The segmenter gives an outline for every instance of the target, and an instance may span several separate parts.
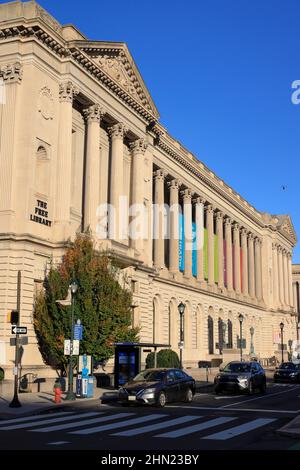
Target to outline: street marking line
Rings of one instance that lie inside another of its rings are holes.
[[[259,418],[254,420],[232,428],[216,433],[203,437],[201,439],[214,440],[227,440],[245,433],[266,425],[272,422],[276,421],[276,419],[266,418]]]
[[[178,424],[181,424],[192,421],[196,419],[202,418],[202,416],[193,416],[189,415],[187,416],[181,417],[162,422],[149,425],[134,429],[112,434],[114,436],[133,436],[157,430],[174,426]]]
[[[252,401],[256,401],[256,400],[272,398],[273,397],[281,394],[288,393],[290,392],[298,389],[298,387],[293,387],[295,388],[289,388],[288,390],[284,390],[280,392],[272,393],[265,395],[264,395],[250,399],[241,401],[234,403],[229,404],[221,407],[222,409],[234,406],[240,404],[247,403]]]
[[[95,413],[91,413],[90,416],[98,416],[98,418],[86,419],[69,423],[64,423],[59,425],[49,426],[37,429],[31,430],[28,431],[31,432],[41,433],[57,431],[67,429],[79,427],[90,424],[93,424],[104,421],[107,421],[112,418],[110,416],[100,417],[99,418],[99,414],[103,414],[103,412],[99,412]]]
[[[67,421],[73,420],[77,418],[78,419],[79,414],[74,414],[68,416],[43,420],[42,422],[35,422],[33,423],[31,422],[23,424],[12,425],[10,426],[0,427],[0,430],[12,430],[23,429],[32,427],[39,426],[46,424],[54,423],[58,422]],[[83,413],[85,414],[80,414],[80,416],[90,416],[95,414],[93,413]]]
[[[235,417],[220,417],[215,419],[214,419],[197,424],[186,427],[173,431],[157,435],[153,437],[157,437],[174,438],[179,437],[199,431],[220,425],[238,419]]]
[[[165,417],[168,415],[160,414],[151,414],[153,415],[144,416],[121,422],[109,424],[97,427],[94,427],[82,430],[70,432],[69,434],[78,434],[83,435],[96,433],[113,429],[121,427],[125,427],[133,425],[142,423],[163,417]]]
[[[43,414],[34,416],[30,416],[19,418],[14,418],[7,420],[4,421],[0,420],[0,426],[2,426],[4,424],[9,424],[20,422],[18,423],[23,422],[31,420],[32,421],[37,420],[41,420],[47,417],[48,419],[51,414],[47,413],[48,414]],[[75,412],[62,412],[58,414],[60,415],[59,416],[65,415],[69,415]]]
[[[70,441],[57,441],[55,442],[49,442],[46,444],[51,445],[62,445],[70,443]]]
[[[300,409],[298,410],[293,411],[289,410],[282,410],[251,408],[235,408],[231,409],[226,407],[226,411],[234,411],[232,412],[239,411],[260,412],[279,413],[298,414],[300,413]],[[197,409],[202,410],[213,410],[217,412],[218,411],[224,411],[224,407],[210,407],[200,406],[194,405],[196,406],[184,406],[184,409],[190,409],[196,411]],[[168,408],[183,408],[179,405],[168,405]]]

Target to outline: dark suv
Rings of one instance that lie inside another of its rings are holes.
[[[264,370],[259,363],[254,361],[255,362],[231,362],[226,365],[215,378],[214,385],[215,383],[215,393],[218,394],[225,390],[228,391],[233,391],[246,392],[250,394],[254,393],[255,389],[259,389],[264,394],[266,390],[266,376]]]
[[[296,383],[300,383],[300,364],[296,364],[291,362],[284,362],[277,368],[276,369],[274,376],[274,382],[283,382]]]

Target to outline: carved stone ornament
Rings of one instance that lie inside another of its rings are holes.
[[[38,101],[38,111],[45,120],[52,120],[54,115],[54,101],[50,89],[46,86],[40,90]]]
[[[99,105],[98,104],[94,104],[88,108],[84,109],[83,113],[87,121],[100,122],[101,117],[105,114],[105,110]]]
[[[22,66],[20,62],[16,62],[14,63],[5,65],[0,67],[0,78],[1,78],[7,83],[20,83],[22,79],[23,71],[23,70]]]
[[[146,151],[148,144],[146,140],[142,138],[140,138],[131,143],[130,144],[130,148],[133,155],[135,155],[139,154],[144,155]]]
[[[122,123],[118,123],[108,128],[108,131],[109,135],[112,139],[115,138],[121,138],[123,139],[125,134],[128,132],[128,128]]]
[[[60,102],[67,102],[71,103],[73,102],[73,98],[79,93],[79,91],[70,80],[69,82],[61,83],[59,86],[59,96]]]

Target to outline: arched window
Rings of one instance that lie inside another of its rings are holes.
[[[50,162],[48,157],[46,148],[40,144],[36,152],[35,171],[35,191],[40,194],[45,196],[49,195],[49,186],[51,178],[49,172],[49,162]]]
[[[214,333],[213,328],[214,330],[214,325],[213,318],[210,316],[208,316],[208,352],[209,354],[213,354],[214,352]]]
[[[223,321],[220,317],[218,320],[218,334],[219,350],[220,354],[222,354],[223,348],[224,339],[223,326]]]

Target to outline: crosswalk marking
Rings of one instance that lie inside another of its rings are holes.
[[[226,440],[239,435],[250,431],[263,426],[272,422],[276,420],[275,419],[267,418],[260,418],[254,420],[232,428],[216,433],[204,437],[201,439],[218,440]]]
[[[142,416],[138,418],[127,420],[123,422],[114,423],[101,426],[97,427],[94,427],[69,433],[70,434],[78,434],[83,435],[96,433],[117,428],[130,426],[136,424],[142,423],[168,416],[164,414],[151,414],[153,415],[146,416]]]
[[[19,424],[0,427],[0,430],[12,430],[23,429],[42,425],[47,424],[58,422],[67,421],[73,420],[78,418],[78,414],[70,414],[70,415],[63,417],[56,418],[46,419],[40,422],[36,422],[32,423],[33,422]],[[79,415],[81,416],[81,417],[94,415],[94,413],[87,413]]]
[[[7,424],[15,423],[19,423],[27,421],[41,420],[45,418],[50,418],[48,417],[52,415],[48,413],[47,414],[43,414],[34,416],[30,416],[19,418],[13,419],[9,419],[4,421],[0,420],[0,426]],[[74,412],[60,412],[59,414],[60,416],[74,414]]]
[[[159,437],[174,438],[189,434],[216,426],[238,419],[234,417],[220,417],[215,419],[214,419],[197,424],[186,427],[173,431],[157,435],[154,437]]]
[[[196,419],[201,418],[201,416],[195,416],[187,415],[189,416],[178,417],[180,418],[173,419],[166,421],[149,425],[140,427],[136,429],[128,430],[117,433],[111,434],[114,436],[134,436],[140,434],[146,433],[152,431],[156,431],[156,430],[174,426],[180,424],[181,424],[192,421]]]
[[[77,422],[67,423],[66,423],[59,425],[54,426],[50,426],[43,428],[36,429],[29,432],[45,433],[67,429],[79,427],[81,427],[85,425],[94,424],[99,422],[103,422],[120,418],[121,417],[132,416],[132,413],[124,413],[120,414],[107,416],[89,419],[85,420],[81,420]],[[94,415],[96,414],[98,415],[103,413],[99,412],[98,413],[94,413]]]

